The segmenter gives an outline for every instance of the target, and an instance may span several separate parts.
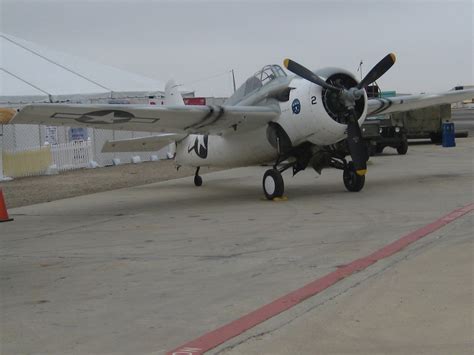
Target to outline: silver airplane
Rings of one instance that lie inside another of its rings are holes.
[[[178,166],[191,166],[196,168],[194,182],[197,187],[203,183],[199,173],[200,166],[239,167],[272,162],[274,166],[265,172],[262,183],[264,193],[267,199],[281,198],[284,193],[283,172],[291,168],[294,175],[310,166],[320,173],[323,168],[330,167],[342,170],[343,183],[348,191],[358,192],[364,187],[368,156],[366,145],[363,141],[360,126],[368,116],[404,111],[435,105],[451,103],[474,98],[474,90],[449,91],[436,94],[426,94],[368,99],[366,88],[382,76],[395,62],[395,55],[391,53],[386,56],[359,82],[352,72],[339,68],[328,68],[312,71],[289,59],[285,59],[284,66],[295,75],[289,75],[278,65],[267,65],[250,78],[221,106],[185,106],[176,86],[171,81],[165,89],[165,106],[136,105],[34,104],[25,106],[11,120],[11,124],[40,124],[56,126],[87,127],[118,130],[156,132],[155,136],[107,142],[102,149],[106,152],[137,151],[155,151],[171,143],[176,145],[175,159]],[[338,149],[342,143],[346,149]]]

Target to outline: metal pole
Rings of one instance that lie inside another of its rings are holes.
[[[8,177],[7,177],[3,175],[3,133],[4,131],[3,124],[0,124],[0,181],[7,181],[12,179]]]
[[[236,91],[236,87],[235,76],[233,68],[231,71],[232,75],[233,83],[233,88],[235,94]]]
[[[46,91],[25,80],[13,73],[9,71],[4,68],[0,68],[0,70],[21,81],[39,91],[42,92],[48,96],[48,100],[52,103],[53,102],[52,97],[52,95]],[[1,34],[0,36],[1,38]]]
[[[4,38],[6,40],[27,51],[53,64],[60,67],[65,70],[70,72],[77,76],[81,77],[81,78],[90,82],[108,91],[112,91],[112,89],[108,88],[101,84],[65,66],[48,58],[37,52],[1,34],[0,33],[0,37]]]
[[[38,137],[39,146],[42,147],[42,140],[41,127],[42,126],[38,125],[38,135],[39,139]]]

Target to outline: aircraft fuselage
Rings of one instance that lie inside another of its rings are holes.
[[[178,165],[193,166],[211,166],[232,167],[245,166],[274,161],[278,155],[277,149],[271,145],[267,137],[267,126],[253,131],[237,133],[222,136],[214,135],[199,135],[191,134],[176,144],[176,161]],[[347,125],[338,123],[329,116],[323,104],[321,88],[305,80],[298,78],[294,78],[289,85],[293,88],[288,101],[278,103],[281,113],[278,119],[274,121],[285,131],[294,146],[306,141],[322,146],[334,144],[346,138]],[[364,106],[364,113],[359,120],[360,124],[364,121],[368,107]]]

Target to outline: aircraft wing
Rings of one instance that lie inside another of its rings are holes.
[[[399,96],[388,98],[374,98],[368,100],[368,116],[372,116],[382,114],[407,111],[436,105],[454,103],[474,98],[474,89],[469,89],[467,90],[459,90],[433,94],[423,94],[415,95]]]
[[[280,114],[279,108],[258,106],[160,106],[138,105],[115,105],[111,104],[101,105],[69,104],[33,104],[26,106],[17,113],[9,123],[14,124],[40,124],[54,126],[87,127],[116,130],[187,134],[191,133],[202,134],[223,134],[251,130],[265,125]]]
[[[156,135],[145,137],[117,140],[106,141],[106,142],[103,146],[102,151],[103,153],[118,152],[128,152],[151,151],[157,151],[175,141],[182,139],[186,135],[176,134],[163,134],[161,135]]]

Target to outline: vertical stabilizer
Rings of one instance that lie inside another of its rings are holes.
[[[165,88],[165,92],[164,105],[167,106],[183,106],[185,105],[182,97],[178,90],[178,86],[175,82],[174,80],[170,80],[166,83]]]

